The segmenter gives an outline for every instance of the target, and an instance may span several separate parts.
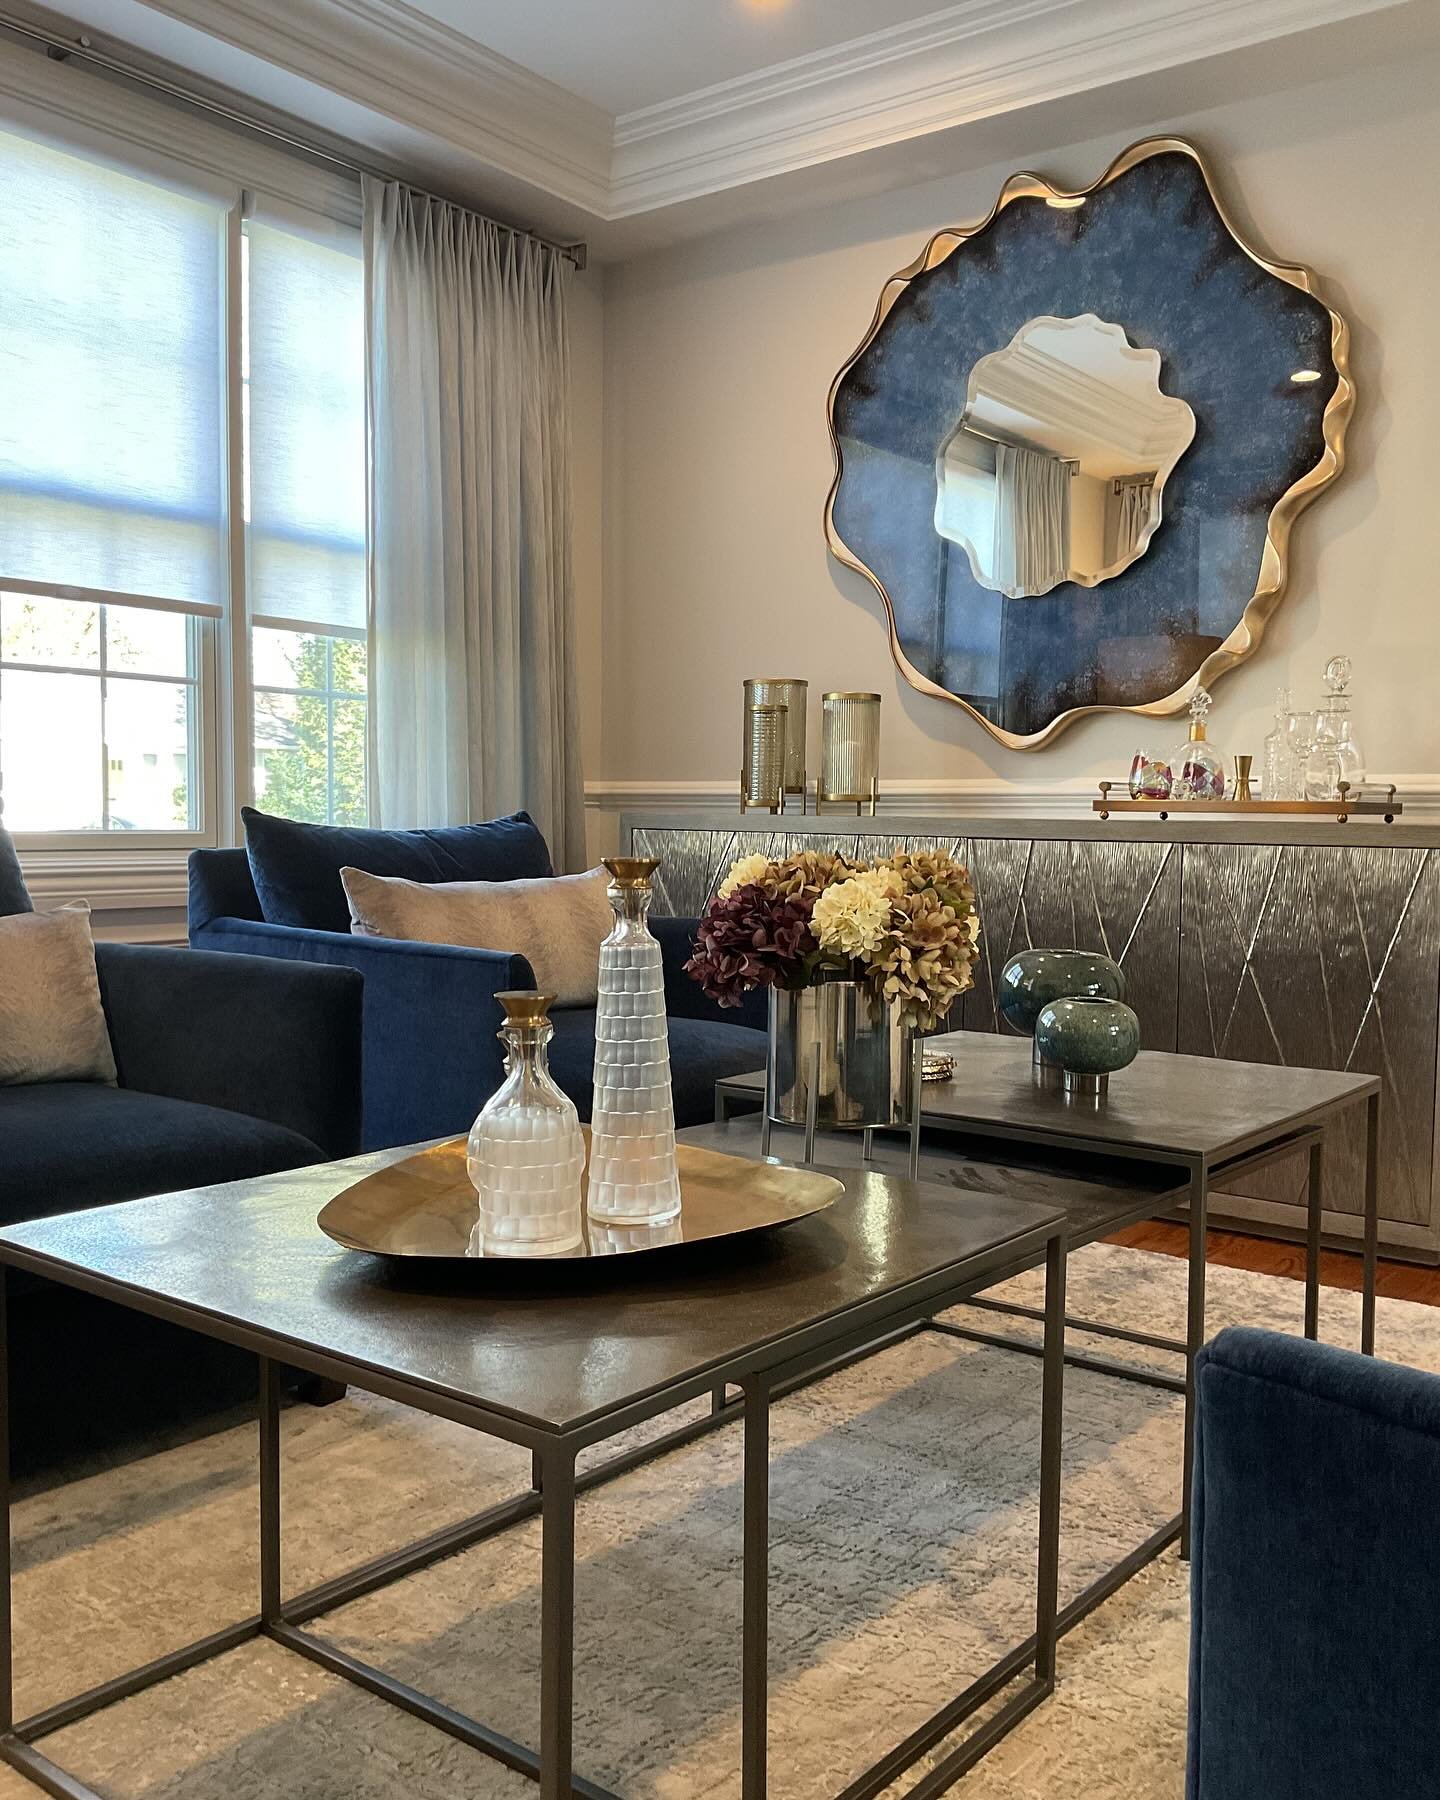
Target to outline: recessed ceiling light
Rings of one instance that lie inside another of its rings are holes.
[[[1068,196],[1060,195],[1048,195],[1045,202],[1049,207],[1059,210],[1071,210],[1081,207],[1085,202],[1085,196],[1081,195]]]
[[[1308,384],[1320,381],[1323,373],[1314,369],[1301,369],[1292,373],[1290,380],[1296,384]]]

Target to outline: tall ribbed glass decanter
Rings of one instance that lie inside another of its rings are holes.
[[[548,1071],[547,1047],[554,1029],[547,1015],[554,996],[526,991],[509,991],[496,995],[506,1014],[499,1036],[506,1047],[507,1076],[473,1123],[467,1146],[467,1168],[479,1200],[479,1221],[472,1241],[483,1255],[532,1257],[567,1253],[581,1244],[584,1147],[576,1106],[555,1084]]]
[[[661,951],[647,924],[652,876],[660,859],[611,858],[604,864],[612,877],[607,892],[617,923],[600,948],[587,1209],[592,1220],[607,1224],[655,1225],[678,1216],[681,1205],[675,1137]]]

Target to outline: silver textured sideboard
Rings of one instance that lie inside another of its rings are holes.
[[[635,854],[660,855],[656,911],[682,917],[700,912],[736,856],[757,850],[783,855],[818,840],[867,855],[905,846],[942,845],[967,863],[976,886],[984,929],[976,986],[962,1002],[962,1029],[998,1031],[994,979],[1013,950],[1056,944],[1102,949],[1122,963],[1147,1047],[1213,1057],[1369,1072],[1382,1077],[1381,1242],[1393,1254],[1440,1263],[1436,1114],[1440,1003],[1440,828],[1430,826],[1145,820],[767,816],[693,812],[685,815],[627,814],[620,839]],[[1213,1196],[1214,1215],[1287,1237],[1303,1235],[1304,1168],[1298,1157],[1250,1178],[1243,1192]],[[1362,1146],[1357,1125],[1337,1133],[1326,1154],[1326,1230],[1338,1240],[1359,1236]]]

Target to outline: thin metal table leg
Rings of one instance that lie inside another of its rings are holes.
[[[259,1519],[260,1541],[260,1614],[264,1625],[279,1624],[282,1614],[280,1462],[279,1441],[279,1373],[272,1359],[262,1356],[259,1360]]]
[[[821,1058],[821,1047],[818,1040],[813,1048],[806,1105],[804,1152],[803,1161],[807,1166],[813,1164],[817,1132]]]
[[[1067,1244],[1063,1235],[1056,1235],[1047,1244],[1041,1436],[1039,1530],[1037,1576],[1036,1675],[1043,1682],[1053,1686],[1056,1668],[1061,1490]]]
[[[763,1376],[753,1376],[744,1383],[742,1689],[742,1800],[764,1800],[767,1782],[768,1694],[769,1461],[769,1391]]]
[[[8,1733],[14,1723],[11,1576],[10,1392],[6,1301],[8,1271],[0,1266],[0,1731]]]
[[[1310,1148],[1307,1193],[1307,1217],[1304,1336],[1312,1340],[1318,1339],[1319,1309],[1319,1280],[1323,1184],[1323,1140],[1317,1139]]]
[[[572,1789],[574,1568],[576,1492],[574,1453],[566,1448],[545,1451],[542,1482],[541,1689],[540,1800],[570,1800]]]
[[[1188,1560],[1189,1552],[1195,1442],[1195,1364],[1205,1336],[1208,1169],[1202,1162],[1191,1169],[1189,1201],[1190,1222],[1187,1313],[1182,1506],[1181,1557]]]
[[[1367,1104],[1365,1209],[1361,1344],[1362,1355],[1374,1355],[1378,1237],[1379,1133],[1380,1093],[1371,1094]]]
[[[909,1072],[910,1092],[909,1176],[913,1181],[919,1178],[921,1117],[923,1094],[923,1039],[916,1037],[912,1045],[912,1064]]]

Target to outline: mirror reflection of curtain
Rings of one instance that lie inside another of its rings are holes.
[[[1134,555],[1140,540],[1150,521],[1153,496],[1153,477],[1142,481],[1121,479],[1113,484],[1107,508],[1106,567],[1125,561]]]
[[[996,445],[996,498],[995,531],[996,579],[1003,592],[1010,596],[1038,595],[1067,579],[1070,560],[1070,467],[1060,458],[1002,443]]]

